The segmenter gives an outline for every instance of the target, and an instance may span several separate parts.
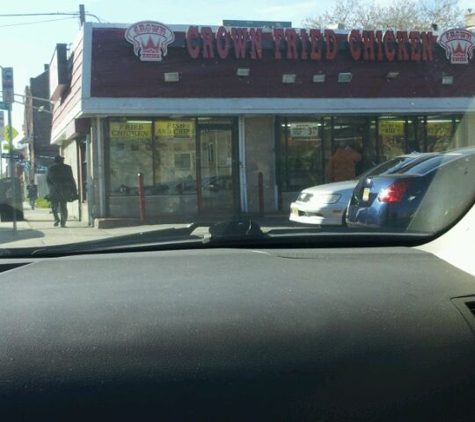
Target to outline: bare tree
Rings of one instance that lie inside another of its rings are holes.
[[[440,29],[463,26],[463,13],[459,5],[459,0],[407,0],[387,5],[381,5],[372,0],[343,0],[335,4],[333,8],[313,17],[305,18],[303,25],[309,28],[322,28],[333,27],[348,28],[383,29],[389,28],[403,30],[432,30],[435,25]]]

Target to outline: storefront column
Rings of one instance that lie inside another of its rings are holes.
[[[246,157],[245,132],[245,118],[242,116],[240,116],[238,122],[238,131],[239,153],[239,172],[240,190],[241,212],[248,213],[247,190]]]
[[[86,152],[87,162],[86,160],[87,167],[86,174],[87,172],[86,191],[86,197],[88,216],[88,225],[94,225],[93,217],[94,193],[94,187],[92,175],[93,173],[93,159],[92,148],[91,135],[90,133],[86,135]]]
[[[259,190],[258,183],[259,173],[263,173],[264,191],[264,211],[266,214],[278,211],[277,210],[275,165],[274,142],[274,118],[269,116],[261,117],[246,117],[244,120],[245,124],[244,131],[246,143],[245,156],[245,162],[247,197],[247,211],[251,213],[255,213],[259,212]]]
[[[94,199],[93,212],[94,218],[101,218],[106,217],[106,202],[105,169],[105,160],[104,137],[103,120],[100,118],[95,118],[92,128],[92,141],[93,149],[92,153],[93,159],[93,170],[92,179],[94,195]]]

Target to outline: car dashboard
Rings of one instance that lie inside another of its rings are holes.
[[[427,251],[403,246],[399,247],[325,248],[228,248],[87,255],[3,261],[1,269],[0,324],[0,415],[4,418],[46,418],[50,420],[94,418],[120,419],[156,417],[167,420],[366,420],[471,420],[475,382],[475,277]]]

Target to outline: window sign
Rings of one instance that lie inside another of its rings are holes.
[[[126,140],[150,140],[152,135],[152,128],[151,123],[145,123],[123,122],[110,122],[110,137],[115,140],[119,139]]]
[[[427,134],[429,137],[446,138],[450,138],[452,135],[452,123],[450,122],[427,122]]]
[[[155,136],[161,138],[189,139],[194,138],[195,134],[195,126],[193,121],[156,121],[154,128]]]
[[[290,126],[290,136],[293,138],[302,138],[317,137],[319,132],[319,123],[292,123],[288,126]]]
[[[404,128],[405,122],[401,121],[390,121],[380,120],[379,123],[379,135],[388,136],[403,136],[404,134]]]

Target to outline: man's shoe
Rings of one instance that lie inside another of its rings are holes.
[[[60,224],[60,221],[55,221],[54,224],[55,228],[56,227]]]

